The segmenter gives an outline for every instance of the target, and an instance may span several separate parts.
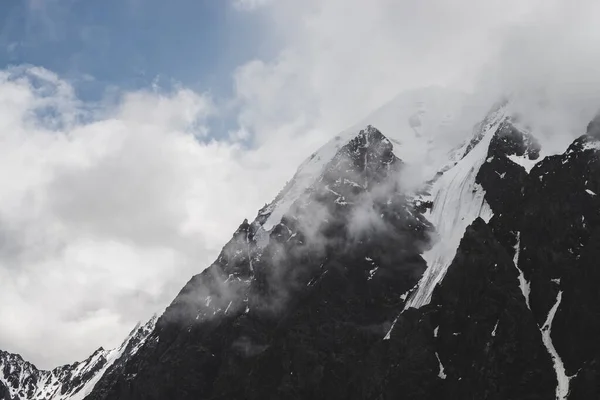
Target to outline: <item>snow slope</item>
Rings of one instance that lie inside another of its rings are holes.
[[[527,281],[522,270],[518,266],[519,257],[520,253],[520,232],[517,232],[517,242],[515,246],[515,254],[513,260],[515,267],[519,274],[519,286],[522,293],[525,299],[527,307],[531,309],[529,300],[530,294],[530,282]]]
[[[434,246],[423,254],[428,267],[416,288],[411,294],[404,308],[418,308],[429,303],[434,288],[443,278],[456,253],[458,247],[466,229],[476,218],[480,217],[488,222],[493,215],[490,207],[484,199],[485,191],[476,182],[476,177],[487,156],[489,145],[494,134],[505,117],[504,109],[500,108],[491,115],[487,122],[480,127],[480,132],[475,132],[474,142],[467,143],[456,152],[463,153],[472,147],[456,164],[446,171],[433,183],[430,194],[425,200],[433,201],[433,206],[428,218],[436,230],[437,236]]]

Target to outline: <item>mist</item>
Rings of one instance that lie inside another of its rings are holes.
[[[600,70],[596,67],[600,61],[600,31],[594,17],[600,10],[600,4],[593,1],[584,0],[573,2],[551,1],[535,10],[528,21],[504,28],[501,32],[502,41],[493,58],[483,65],[474,84],[472,92],[476,99],[483,103],[490,103],[502,97],[509,99],[510,108],[520,125],[529,129],[542,143],[544,155],[563,152],[573,139],[585,133],[587,125],[600,109]]]

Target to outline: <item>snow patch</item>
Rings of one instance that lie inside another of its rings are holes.
[[[559,291],[555,303],[551,309],[541,330],[543,341],[544,344],[552,358],[558,382],[556,390],[556,400],[566,400],[569,392],[569,385],[571,377],[567,376],[564,365],[553,344],[551,337],[551,329],[554,317],[562,299],[562,291]]]
[[[525,156],[518,156],[514,154],[508,156],[509,159],[516,164],[519,165],[525,169],[527,173],[530,173],[531,169],[539,162],[544,158],[539,156],[536,160],[532,160]]]
[[[497,328],[499,323],[499,319],[498,319],[491,334],[492,337],[495,337],[496,335]]]
[[[379,268],[377,265],[376,267],[375,267],[369,271],[369,277],[366,279],[371,280],[372,280],[375,274]]]
[[[398,320],[400,316],[399,314],[394,320],[390,328],[384,337],[383,340],[389,340],[391,337],[391,332],[393,331],[394,327]]]
[[[444,371],[444,368],[442,363],[437,352],[435,354],[439,364],[439,368],[438,377],[442,379],[446,379],[447,376],[446,375]]]
[[[530,284],[525,278],[522,270],[518,266],[519,257],[520,253],[520,231],[517,234],[517,242],[515,246],[515,254],[513,260],[515,267],[518,271],[519,275],[518,280],[519,278],[519,286],[522,293],[525,299],[527,307],[531,309],[529,300],[530,292]]]
[[[584,150],[600,150],[600,141],[596,140],[592,141],[591,141],[584,144],[582,148]]]

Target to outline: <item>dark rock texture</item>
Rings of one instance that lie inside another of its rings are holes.
[[[518,272],[511,257],[495,238],[490,228],[481,219],[477,219],[467,230],[452,264],[443,282],[434,292],[432,304],[437,311],[436,320],[439,325],[436,342],[439,356],[447,377],[444,381],[443,390],[447,398],[466,399],[552,399],[555,391],[556,381],[550,357],[542,343],[540,331],[528,307],[518,284]]]
[[[531,305],[533,313],[541,325],[556,301],[558,293],[562,293],[562,299],[555,316],[551,333],[554,344],[563,361],[568,376],[577,376],[572,383],[572,398],[594,398],[600,377],[596,368],[600,348],[597,338],[600,333],[600,296],[598,291],[600,243],[600,198],[595,194],[600,192],[600,155],[598,139],[585,135],[576,140],[563,155],[548,157],[532,170],[526,188],[523,215],[524,221],[521,236],[521,252],[519,266],[531,281]]]

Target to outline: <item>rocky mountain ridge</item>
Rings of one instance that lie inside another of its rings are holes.
[[[20,371],[36,371],[34,367],[7,355],[0,384],[0,399],[86,399],[90,400],[205,399],[586,399],[599,397],[600,351],[596,338],[600,332],[597,264],[600,235],[600,118],[590,122],[587,132],[574,141],[563,154],[541,157],[541,144],[513,120],[502,102],[473,130],[472,137],[439,161],[440,171],[419,191],[407,183],[408,166],[399,156],[398,143],[373,126],[339,136],[307,160],[273,202],[261,209],[253,222],[244,221],[211,266],[190,280],[155,324],[147,325],[138,339],[110,363],[102,351],[82,364],[90,367],[69,366],[66,370],[87,388],[69,378],[55,378],[63,388],[49,396]],[[93,378],[81,376],[85,369]],[[419,138],[428,133],[417,129]]]
[[[50,371],[40,370],[19,355],[13,354],[0,350],[0,400],[74,400],[83,399],[92,389],[94,384],[104,373],[107,369],[122,362],[126,358],[136,353],[153,329],[157,318],[153,318],[145,324],[136,326],[121,345],[117,348],[109,350],[100,348],[84,361],[58,367]]]

